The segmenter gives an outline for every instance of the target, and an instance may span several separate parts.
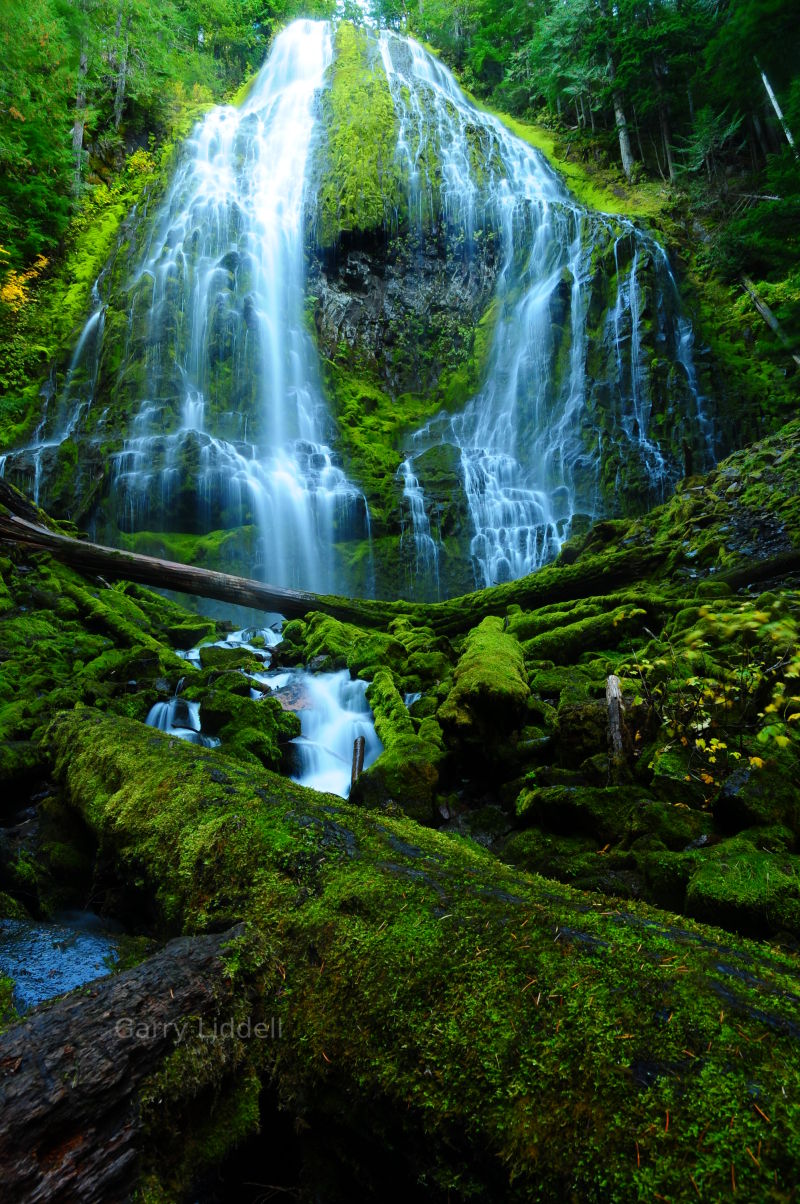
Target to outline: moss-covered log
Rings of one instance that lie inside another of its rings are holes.
[[[734,1178],[742,1199],[790,1200],[800,1176],[800,1002],[797,957],[637,904],[620,905],[503,866],[476,845],[390,816],[367,812],[130,722],[79,710],[59,716],[51,732],[59,780],[121,876],[155,903],[164,931],[195,931],[243,919],[262,932],[270,950],[257,973],[264,1008],[282,1020],[284,1037],[265,1054],[282,1103],[323,1141],[332,1127],[348,1126],[401,1162],[429,1199],[586,1200],[682,1199],[696,1187],[703,1199],[726,1198]],[[170,1150],[162,1147],[151,1171],[165,1184],[170,1174]]]

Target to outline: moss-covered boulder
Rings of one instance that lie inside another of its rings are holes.
[[[220,682],[202,692],[200,715],[203,730],[209,735],[218,736],[228,752],[249,761],[255,760],[270,768],[277,769],[281,766],[285,745],[300,733],[300,720],[296,713],[282,709],[278,698],[266,697],[256,700],[227,688]]]
[[[303,635],[303,646],[306,662],[316,661],[315,667],[329,669],[348,668],[355,676],[372,677],[379,668],[399,668],[406,656],[405,646],[390,633],[375,630],[367,631],[318,612],[309,614]],[[285,635],[285,639],[293,638]]]
[[[21,548],[0,559],[0,662],[0,778],[9,801],[27,796],[32,786],[47,770],[47,749],[42,737],[55,711],[81,702],[99,709],[143,719],[159,695],[170,694],[187,671],[187,663],[176,655],[175,649],[186,647],[188,629],[206,636],[215,624],[197,619],[175,603],[137,585],[91,582],[42,553],[27,554]]]
[[[375,718],[375,729],[385,748],[378,758],[359,778],[351,790],[350,800],[370,808],[395,803],[406,813],[422,823],[431,824],[434,819],[434,801],[439,779],[439,768],[444,756],[440,726],[431,718],[424,719],[416,730],[390,672],[381,669],[366,692]]]
[[[452,688],[439,709],[437,717],[450,738],[471,745],[485,744],[487,756],[491,757],[491,744],[498,731],[502,733],[521,724],[530,692],[521,648],[516,639],[505,631],[503,619],[492,616],[485,619],[469,633],[455,671]]]

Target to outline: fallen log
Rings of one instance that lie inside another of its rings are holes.
[[[20,515],[0,513],[0,539],[46,552],[83,574],[163,588],[264,611],[278,612],[288,618],[301,617],[315,610],[356,625],[386,627],[396,617],[407,616],[444,634],[466,630],[487,615],[505,613],[510,602],[531,608],[609,592],[636,581],[660,564],[660,554],[640,550],[591,558],[578,564],[548,567],[529,577],[444,602],[425,604],[403,601],[380,601],[317,594],[284,588],[220,572],[108,547],[62,534]]]
[[[174,1049],[184,1046],[200,1025],[212,1033],[242,1004],[220,954],[243,930],[179,939],[133,969],[100,980],[36,1011],[0,1037],[0,1168],[3,1204],[59,1204],[80,1200],[84,1204],[110,1204],[128,1199],[141,1169],[142,1156],[150,1139],[144,1130],[140,1091],[145,1080],[162,1069]],[[218,1048],[220,1081],[236,1065],[236,1045]]]
[[[316,609],[342,620],[367,625],[387,624],[399,611],[390,604],[378,604],[293,590],[233,575],[104,546],[58,533],[19,515],[0,513],[0,539],[45,551],[81,573],[131,581],[140,584],[218,600],[259,610],[277,612],[288,618],[300,617]]]
[[[748,277],[742,275],[741,280],[742,286],[757,311],[763,320],[776,336],[791,355],[796,365],[800,367],[800,356],[795,349],[793,343],[786,334],[775,315],[766,303],[759,297],[754,284]]]
[[[370,1141],[388,1167],[400,1166],[429,1200],[496,1199],[523,1201],[683,1199],[690,1180],[705,1200],[728,1194],[733,1166],[740,1198],[790,1200],[800,1177],[800,961],[795,955],[633,902],[597,897],[504,866],[478,846],[385,814],[373,814],[135,723],[82,710],[61,714],[50,730],[57,779],[98,840],[103,857],[168,927],[202,928],[244,919],[263,933],[271,955],[261,980],[265,1008],[281,1018],[283,1038],[268,1071],[283,1105],[314,1140],[329,1141],[325,1156],[347,1163],[354,1198],[370,1198],[358,1164]],[[187,1138],[176,1103],[158,1170],[163,1182]],[[75,1157],[92,1157],[91,1141]]]

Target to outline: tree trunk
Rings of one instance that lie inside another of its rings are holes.
[[[132,17],[129,15],[126,23],[125,34],[117,59],[117,72],[115,84],[114,105],[114,126],[117,131],[121,122],[125,101],[128,69],[129,47],[129,41]],[[122,6],[120,6],[119,19],[121,24]],[[119,36],[116,44],[119,44]]]
[[[767,76],[760,64],[758,58],[754,56],[754,60],[758,69],[766,92],[773,109],[782,128],[787,141],[796,157],[798,157],[798,153],[793,136],[786,120],[776,96]]]
[[[75,173],[73,189],[75,196],[79,194],[81,186],[86,100],[86,78],[88,70],[88,42],[84,40],[80,55],[76,101],[76,107],[75,118],[72,130],[72,146],[75,159]]]
[[[110,1204],[128,1199],[138,1176],[137,1165],[150,1139],[144,1132],[138,1098],[141,1081],[161,1070],[173,1051],[196,1040],[199,1025],[206,1034],[220,1028],[236,1005],[231,977],[219,956],[227,942],[243,933],[241,927],[226,934],[179,939],[134,969],[102,979],[32,1013],[0,1038],[0,1157],[3,1204],[75,1204]],[[235,1043],[226,1051],[220,1043],[223,1075],[234,1066]]]
[[[257,972],[244,947],[236,959],[247,981],[260,983],[262,1013],[282,1022],[280,1043],[270,1048],[242,1041],[242,1069],[271,1082],[298,1122],[335,1146],[350,1135],[350,1176],[371,1148],[387,1166],[438,1188],[431,1199],[539,1200],[629,1199],[632,1193],[679,1198],[688,1171],[717,1198],[733,1157],[743,1199],[760,1199],[760,1182],[743,1146],[760,1147],[764,1178],[777,1199],[789,1197],[800,1176],[791,1067],[798,1064],[797,962],[794,956],[646,906],[587,894],[504,865],[482,848],[384,812],[374,814],[136,723],[83,708],[59,715],[50,731],[58,782],[129,886],[187,929],[243,917],[261,958]],[[12,1162],[29,1168],[25,1200],[45,1200],[66,1165],[75,1183],[92,1182],[92,1162],[105,1169],[122,1163],[130,1193],[138,1186],[131,1141],[114,1144],[131,1123],[137,1051],[102,1034],[133,1006],[158,1019],[227,1011],[226,983],[210,962],[210,985],[192,971],[178,993],[171,970],[151,977],[151,987],[132,996],[114,980],[87,1001],[75,1000],[12,1030],[2,1045],[6,1112],[17,1124],[7,1140]],[[150,1088],[161,1175],[170,1175],[170,1159],[192,1138],[187,1099],[195,1088],[176,1066],[167,1108]],[[34,1153],[41,1132],[53,1133],[54,1165]],[[27,1087],[8,1110],[8,1093],[23,1070]],[[70,1199],[114,1201],[111,1191]],[[351,1198],[385,1198],[357,1187]],[[208,995],[222,987],[222,1002],[211,1006]]]
[[[632,150],[629,130],[623,103],[622,94],[613,86],[616,75],[613,57],[608,55],[608,67],[609,77],[612,84],[612,96],[616,126],[618,133],[622,165],[626,178],[631,181],[635,161]]]
[[[48,552],[57,559],[83,573],[152,586],[242,605],[261,611],[276,611],[287,617],[301,617],[313,609],[362,626],[387,626],[393,619],[406,614],[444,634],[463,632],[489,614],[505,614],[511,601],[534,608],[557,602],[609,592],[653,574],[663,563],[661,550],[635,548],[588,560],[586,564],[550,566],[526,578],[443,602],[423,604],[413,602],[355,599],[295,591],[244,578],[110,548],[66,536],[45,524],[48,516],[0,478],[0,540]]]
[[[665,153],[669,180],[674,183],[676,176],[676,171],[674,157],[671,142],[671,133],[669,119],[667,109],[664,104],[660,104],[658,109],[660,130]]]
[[[792,343],[772,311],[762,299],[757,294],[754,283],[748,277],[742,277],[742,285],[757,311],[765,322],[782,343],[791,353],[796,364],[800,367],[800,356],[793,349]]]

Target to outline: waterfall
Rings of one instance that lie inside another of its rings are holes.
[[[432,594],[432,600],[439,600],[440,594],[439,563],[439,544],[432,534],[430,520],[426,511],[423,492],[413,471],[410,459],[406,459],[398,471],[398,475],[403,481],[403,496],[409,507],[411,519],[411,533],[415,551],[413,572],[418,591],[428,585]]]
[[[281,31],[242,108],[217,106],[193,129],[162,198],[132,219],[102,280],[61,389],[45,399],[42,418],[28,446],[0,456],[0,472],[58,513],[67,512],[113,544],[136,532],[183,538],[174,555],[192,556],[196,537],[208,536],[211,564],[234,533],[224,566],[280,585],[323,592],[345,592],[356,565],[366,592],[374,580],[369,506],[355,479],[358,463],[343,468],[336,449],[337,431],[323,394],[306,271],[318,168],[328,152],[319,101],[335,63],[332,25],[300,19]],[[376,528],[376,548],[397,537],[412,575],[411,596],[430,598],[523,576],[555,558],[565,540],[600,516],[642,510],[664,498],[683,473],[710,467],[716,435],[694,362],[694,334],[663,247],[629,220],[583,209],[539,153],[469,101],[445,66],[411,39],[392,32],[371,33],[370,64],[386,77],[395,113],[396,155],[407,195],[392,230],[411,247],[434,244],[452,279],[485,271],[487,352],[481,358],[482,376],[471,399],[430,418],[393,446],[397,509]],[[372,323],[396,337],[390,299]],[[123,274],[126,239],[134,249]],[[441,450],[437,497],[434,458]]]
[[[193,134],[185,160],[174,179],[132,289],[132,331],[138,306],[145,306],[146,371],[138,417],[114,463],[118,521],[123,528],[212,530],[254,523],[261,535],[261,573],[276,584],[326,591],[335,587],[334,542],[354,529],[366,530],[366,500],[345,476],[327,440],[331,431],[318,376],[316,354],[305,316],[304,214],[307,168],[316,122],[316,99],[332,57],[332,35],[327,23],[298,21],[281,32],[242,109],[215,107]]]
[[[405,168],[409,212],[420,231],[426,221],[442,221],[451,244],[470,250],[478,229],[491,229],[499,236],[502,256],[496,291],[498,316],[484,384],[459,414],[441,414],[413,435],[401,471],[416,544],[418,570],[429,574],[433,553],[422,487],[414,472],[415,460],[429,448],[448,442],[459,451],[471,531],[470,554],[478,586],[521,577],[552,559],[573,530],[577,515],[586,523],[609,507],[601,494],[603,455],[609,443],[597,418],[598,399],[591,366],[601,363],[589,327],[590,308],[598,287],[597,246],[613,246],[613,290],[599,344],[612,352],[601,369],[613,434],[649,503],[660,500],[681,474],[681,464],[664,452],[650,430],[651,406],[642,343],[642,264],[656,268],[671,296],[670,310],[658,312],[656,338],[683,367],[689,394],[689,421],[700,427],[708,456],[713,433],[704,413],[691,358],[691,325],[681,314],[674,281],[662,248],[628,221],[584,211],[537,152],[509,133],[497,118],[479,111],[463,94],[448,70],[414,41],[387,31],[380,35],[381,58],[393,96],[398,124],[397,157]]]
[[[296,21],[279,35],[242,108],[215,106],[188,138],[169,188],[154,218],[142,219],[146,239],[126,286],[127,312],[119,311],[102,354],[117,414],[128,424],[119,449],[104,453],[95,434],[96,455],[110,460],[111,498],[103,506],[110,534],[145,530],[199,534],[253,527],[258,533],[252,562],[239,568],[279,585],[325,592],[341,586],[335,547],[338,540],[370,537],[368,507],[362,492],[348,480],[330,443],[334,432],[322,393],[316,351],[306,312],[304,248],[308,166],[317,127],[317,101],[333,56],[332,30],[326,22]],[[32,492],[38,501],[43,456],[62,445],[83,422],[96,385],[98,347],[102,347],[104,307],[98,304],[78,343],[58,407],[70,420],[54,426],[46,415],[30,446],[11,455],[1,467],[18,477],[28,461],[33,465]],[[87,383],[78,402],[70,381],[78,364]],[[84,369],[89,345],[96,356],[93,370]]]
[[[80,426],[94,400],[104,331],[105,305],[101,298],[103,272],[91,288],[91,311],[72,353],[61,390],[57,397],[51,377],[46,383],[40,394],[43,402],[41,416],[29,442],[21,448],[11,451],[0,457],[0,477],[5,476],[7,468],[14,469],[11,474],[15,484],[29,494],[37,505],[42,502],[42,478],[56,468],[60,449]]]

